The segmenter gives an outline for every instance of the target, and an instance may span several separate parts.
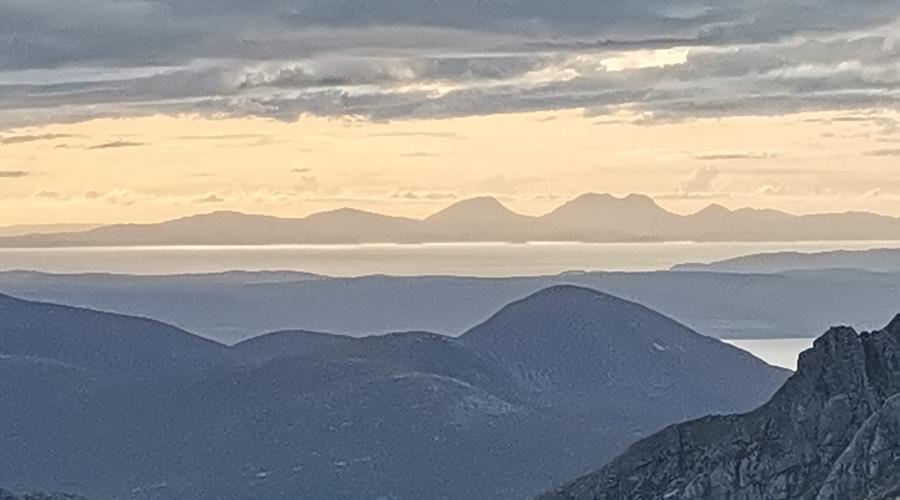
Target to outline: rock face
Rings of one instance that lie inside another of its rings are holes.
[[[38,493],[16,494],[6,490],[0,489],[0,500],[87,500],[86,498],[77,496],[59,493]]]
[[[848,327],[832,328],[799,358],[798,370],[766,405],[745,415],[713,416],[670,427],[634,445],[607,466],[539,498],[543,500],[635,500],[666,499],[695,500],[829,500],[860,499],[875,500],[900,498],[900,315],[882,331],[859,333]]]

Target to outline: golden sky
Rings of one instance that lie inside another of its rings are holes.
[[[490,195],[521,213],[541,214],[584,192],[651,195],[665,208],[685,214],[715,203],[730,207],[774,208],[799,213],[863,210],[900,216],[900,16],[888,1],[851,4],[837,0],[819,0],[799,8],[791,2],[723,4],[713,0],[680,3],[652,0],[638,4],[573,0],[564,9],[532,2],[446,2],[433,9],[419,2],[391,2],[375,8],[366,0],[193,2],[99,0],[95,2],[20,2],[1,19],[0,56],[0,224],[150,222],[224,209],[295,217],[344,206],[420,218],[467,197]]]
[[[222,209],[293,216],[347,206],[406,216],[425,216],[457,200],[483,195],[495,196],[517,211],[538,215],[583,192],[646,193],[674,212],[692,212],[714,202],[730,207],[768,207],[801,213],[827,211],[867,210],[900,216],[900,137],[883,125],[900,119],[900,112],[872,111],[799,113],[775,117],[733,117],[647,124],[625,113],[592,118],[582,108],[562,111],[501,114],[444,119],[410,119],[382,122],[303,115],[293,123],[265,118],[212,119],[189,115],[110,119],[16,129],[5,134],[0,156],[0,225],[24,223],[154,221]]]

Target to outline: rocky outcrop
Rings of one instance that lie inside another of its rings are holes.
[[[800,355],[798,370],[766,405],[745,415],[712,416],[668,428],[637,443],[607,466],[541,497],[541,500],[833,500],[860,499],[875,500],[900,498],[900,315],[882,331],[859,333],[848,327],[833,328],[815,342],[814,347]]]
[[[57,493],[38,493],[16,494],[6,490],[0,489],[0,500],[87,500],[86,498],[72,495]]]

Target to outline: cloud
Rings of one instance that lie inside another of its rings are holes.
[[[708,165],[699,168],[687,179],[681,184],[681,190],[686,193],[702,193],[711,191],[713,189],[715,182],[721,175],[721,170],[717,167]]]
[[[19,144],[42,141],[49,141],[64,138],[72,137],[72,134],[42,134],[38,135],[28,135],[6,136],[7,137],[0,136],[0,144],[5,145],[12,145]]]
[[[435,191],[425,190],[399,189],[398,190],[390,194],[389,198],[397,200],[420,201],[436,201],[453,200],[458,198],[458,193],[450,191]]]
[[[900,148],[895,149],[880,149],[866,152],[865,155],[872,157],[900,157]]]
[[[713,153],[715,154],[696,155],[693,159],[705,161],[731,161],[750,160],[769,159],[778,157],[778,154],[772,153]]]
[[[177,140],[200,141],[223,141],[249,139],[265,139],[269,137],[261,134],[217,134],[215,135],[184,135],[171,137],[173,139]]]
[[[195,198],[191,200],[193,203],[204,204],[217,203],[221,203],[225,201],[224,198],[214,193],[208,193],[208,194],[201,196]]]
[[[10,179],[26,177],[30,175],[30,173],[26,171],[20,170],[0,170],[0,179]]]
[[[382,132],[380,133],[371,133],[366,136],[371,137],[407,138],[416,138],[418,137],[444,139],[455,139],[460,140],[466,138],[458,133],[444,132]]]
[[[113,149],[133,147],[139,147],[147,145],[141,142],[125,141],[118,141],[108,142],[88,147],[88,149],[93,150]]]
[[[39,199],[52,200],[59,200],[64,198],[64,196],[61,192],[46,190],[42,190],[34,193],[33,198]]]
[[[297,180],[293,183],[292,187],[295,192],[303,193],[314,192],[318,191],[320,186],[318,179],[314,176],[307,175],[303,175]]]
[[[357,116],[375,120],[445,117],[585,107],[597,115],[624,109],[639,114],[645,124],[719,116],[774,115],[813,110],[895,109],[900,106],[897,27],[900,23],[896,5],[881,0],[813,0],[805,3],[708,0],[620,2],[588,0],[487,2],[476,0],[446,2],[346,0],[284,0],[184,1],[170,0],[57,2],[48,0],[0,4],[0,29],[5,43],[0,58],[0,128],[111,117],[193,113],[210,116],[261,116],[294,121],[302,112],[325,116]]]
[[[668,193],[654,196],[654,200],[706,200],[724,198],[728,196],[726,193],[694,193],[680,192]]]

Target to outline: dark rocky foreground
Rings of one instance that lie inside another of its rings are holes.
[[[833,328],[817,340],[813,348],[800,355],[798,370],[768,403],[749,414],[712,417],[672,426],[634,445],[607,466],[543,496],[539,500],[639,500],[662,499],[695,500],[883,500],[900,498],[900,315],[882,331],[860,333],[846,327]]]
[[[85,498],[73,495],[58,493],[34,493],[16,494],[0,488],[0,500],[89,500]]]

